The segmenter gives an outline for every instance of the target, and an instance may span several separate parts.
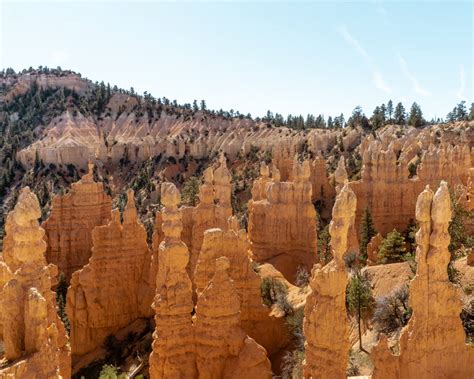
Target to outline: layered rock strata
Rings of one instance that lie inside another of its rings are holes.
[[[317,260],[316,212],[311,201],[312,188],[309,180],[310,172],[309,161],[300,164],[294,161],[294,182],[281,182],[274,180],[266,185],[265,199],[249,201],[249,237],[254,258],[257,262],[273,264],[276,268],[282,272],[289,281],[294,281],[297,270],[301,266],[309,270]],[[261,193],[260,189],[254,189],[254,193]]]
[[[189,253],[187,247],[180,239],[182,228],[181,213],[177,210],[180,202],[180,193],[172,183],[163,183],[161,190],[161,200],[164,207],[162,214],[163,223],[162,227],[164,239],[159,246],[159,268],[156,280],[156,295],[153,305],[155,312],[155,320],[156,328],[153,335],[154,339],[152,346],[153,350],[149,360],[151,378],[198,378],[195,353],[196,349],[192,319],[192,314],[194,307],[192,296],[192,284],[187,272],[187,268],[189,260]]]
[[[373,379],[382,378],[467,378],[472,378],[474,374],[474,348],[465,344],[465,335],[459,315],[462,307],[460,290],[449,282],[447,269],[450,259],[448,248],[450,240],[448,228],[452,215],[450,196],[446,182],[442,182],[435,195],[428,187],[419,195],[416,206],[416,218],[420,227],[416,235],[417,245],[416,257],[417,265],[417,273],[410,286],[410,303],[413,313],[407,325],[402,330],[400,340],[400,355],[393,355],[389,350],[386,339],[382,338],[373,353],[374,370]]]
[[[217,258],[224,256],[228,258],[230,263],[229,275],[233,281],[240,300],[242,330],[265,348],[270,354],[276,351],[280,346],[275,346],[275,333],[281,336],[280,325],[275,318],[269,316],[270,309],[263,305],[261,298],[261,280],[259,276],[252,268],[252,261],[249,256],[249,244],[245,230],[240,230],[236,218],[230,218],[229,230],[225,231],[218,229],[209,229],[204,234],[204,239],[194,275],[194,282],[198,296],[200,295],[214,275]]]
[[[134,200],[133,191],[129,191],[127,204],[123,214],[122,224],[119,210],[113,210],[112,219],[107,225],[96,227],[92,233],[93,242],[92,255],[87,265],[73,274],[67,296],[67,312],[71,325],[71,342],[73,354],[77,356],[82,355],[101,345],[107,336],[128,325],[135,320],[141,317],[150,317],[154,314],[151,308],[152,299],[146,275],[150,261],[150,252],[147,245],[145,227],[138,221]]]
[[[40,207],[36,196],[26,187],[21,190],[15,209],[7,215],[3,255],[0,261],[0,317],[5,357],[10,363],[0,369],[0,378],[13,378],[36,379],[58,377],[69,378],[71,368],[69,343],[65,328],[57,316],[55,295],[51,288],[56,282],[58,271],[56,266],[47,264],[45,257],[46,244],[43,239],[44,231],[39,225],[38,220],[41,215]]]
[[[241,328],[240,311],[240,300],[233,282],[228,273],[230,263],[227,257],[221,257],[216,260],[215,267],[215,273],[209,283],[200,295],[196,309],[197,316],[196,325],[196,359],[199,378],[271,378],[270,362],[267,357],[265,349],[244,333]]]
[[[366,206],[370,209],[376,230],[384,236],[395,228],[402,232],[414,218],[416,201],[418,194],[423,191],[424,186],[428,184],[433,187],[437,187],[441,180],[446,180],[451,188],[461,185],[466,187],[468,183],[469,171],[472,166],[472,154],[468,145],[462,143],[455,146],[446,142],[436,147],[431,143],[425,152],[420,151],[421,158],[409,153],[409,148],[398,148],[394,142],[386,146],[379,141],[371,141],[363,154],[362,180],[350,183],[358,199],[358,206],[356,218],[357,231]],[[415,165],[419,161],[415,177],[409,178],[408,166],[411,164]]]
[[[51,213],[48,219],[42,225],[46,232],[47,248],[46,255],[48,262],[53,263],[58,266],[60,272],[64,273],[68,282],[73,272],[87,264],[91,255],[92,241],[92,230],[97,226],[107,224],[111,217],[111,198],[105,194],[102,184],[94,182],[92,171],[93,166],[89,164],[89,173],[84,175],[79,182],[72,184],[70,192],[63,196],[56,196],[53,200]]]
[[[313,271],[310,283],[312,293],[308,296],[305,307],[304,332],[306,338],[305,347],[305,360],[303,364],[303,374],[305,378],[345,378],[348,361],[348,353],[350,345],[349,336],[349,322],[346,312],[346,302],[345,295],[348,279],[343,258],[348,248],[348,234],[350,226],[354,221],[357,200],[355,194],[346,183],[337,196],[333,209],[332,219],[329,230],[331,235],[331,246],[333,254],[333,260],[323,267],[316,265]]]

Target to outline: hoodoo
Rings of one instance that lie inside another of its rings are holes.
[[[392,355],[388,349],[387,340],[382,338],[373,354],[374,368],[373,378],[392,378],[396,379],[416,377],[424,379],[433,378],[454,378],[467,379],[473,376],[474,348],[465,344],[465,335],[459,315],[461,311],[460,291],[449,282],[447,269],[450,259],[448,248],[450,240],[448,228],[452,215],[451,202],[447,183],[442,181],[440,186],[434,195],[428,186],[418,197],[416,205],[416,218],[420,227],[416,235],[417,247],[416,253],[417,273],[410,286],[410,302],[413,312],[407,326],[403,328],[400,339],[400,355]]]
[[[46,245],[43,239],[44,231],[39,225],[38,219],[42,215],[36,195],[31,192],[28,186],[21,190],[15,209],[7,215],[3,256],[0,262],[0,316],[5,356],[9,364],[0,368],[0,378],[40,379],[58,377],[69,378],[71,370],[70,349],[66,331],[56,312],[55,295],[50,286],[56,284],[57,267],[46,262],[45,255]]]
[[[349,338],[349,322],[346,312],[346,289],[348,277],[345,267],[344,259],[348,246],[348,232],[354,219],[357,199],[347,182],[337,195],[332,214],[332,219],[329,229],[331,237],[331,245],[333,258],[325,267],[315,266],[310,283],[313,292],[308,296],[305,307],[304,332],[306,338],[305,347],[305,360],[303,368],[305,378],[345,378],[348,361],[348,353],[350,345]]]

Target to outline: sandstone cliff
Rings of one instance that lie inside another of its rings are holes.
[[[266,355],[266,350],[244,333],[240,325],[240,301],[233,282],[230,278],[227,271],[230,265],[228,258],[223,257],[216,259],[215,268],[215,273],[210,282],[199,296],[196,311],[197,315],[196,326],[196,361],[200,378],[271,378],[270,363]]]
[[[304,332],[306,338],[305,347],[305,360],[303,364],[303,374],[305,378],[345,378],[348,361],[348,353],[350,345],[349,338],[349,321],[347,317],[345,293],[348,279],[343,258],[348,249],[348,234],[350,226],[353,223],[357,200],[355,195],[347,183],[337,195],[334,206],[332,220],[330,224],[331,244],[333,255],[333,260],[323,267],[316,265],[313,271],[310,283],[313,292],[308,296],[305,307]]]
[[[71,343],[73,355],[82,355],[101,345],[107,336],[128,325],[139,317],[151,317],[153,313],[151,307],[152,297],[139,295],[151,292],[143,287],[149,284],[144,279],[145,266],[150,262],[149,257],[151,253],[148,248],[146,240],[146,232],[143,226],[137,219],[133,191],[129,191],[127,204],[123,214],[123,224],[120,220],[120,213],[117,209],[112,212],[112,219],[107,225],[96,227],[92,233],[93,244],[92,255],[87,265],[73,274],[67,296],[67,312],[71,325]]]
[[[305,161],[301,164],[294,160],[294,182],[281,182],[274,180],[266,185],[266,195],[264,199],[255,201],[249,201],[249,237],[254,258],[257,262],[273,264],[278,270],[282,272],[289,281],[294,281],[298,267],[302,266],[309,270],[317,260],[316,212],[311,201],[312,188],[309,180],[310,172],[309,162]],[[254,193],[261,192],[255,188]]]
[[[404,147],[398,147],[392,140],[388,146],[379,141],[371,141],[367,146],[363,155],[362,179],[351,183],[351,187],[357,195],[358,201],[356,220],[356,226],[358,231],[361,218],[366,207],[370,209],[376,230],[384,235],[395,228],[400,231],[405,230],[409,222],[414,219],[416,199],[419,194],[427,184],[434,187],[438,186],[441,180],[447,180],[452,189],[459,185],[467,186],[469,170],[472,166],[471,150],[467,144],[456,144],[444,143],[437,146],[429,144],[423,154],[420,146],[418,146],[421,159],[411,153],[412,143]],[[408,165],[417,161],[419,158],[419,163],[416,176],[409,178]]]
[[[428,187],[419,195],[416,205],[416,217],[420,227],[416,235],[417,245],[416,257],[417,263],[417,273],[410,286],[410,304],[413,310],[413,314],[407,326],[403,328],[400,339],[400,356],[391,354],[386,343],[386,339],[382,338],[372,355],[374,364],[373,379],[382,378],[472,378],[474,374],[474,347],[465,345],[465,336],[459,315],[461,310],[460,290],[452,285],[448,279],[447,268],[450,258],[448,247],[450,241],[448,226],[451,219],[451,205],[447,182],[442,182],[435,195]]]
[[[27,186],[21,190],[16,207],[7,217],[3,256],[0,262],[0,315],[5,356],[9,363],[0,369],[0,378],[13,378],[36,379],[59,377],[70,378],[70,350],[65,328],[57,316],[55,296],[50,287],[56,283],[57,267],[53,265],[48,265],[45,258],[46,245],[43,239],[44,231],[39,225],[38,219],[41,215],[38,200]]]
[[[94,182],[92,172],[93,165],[89,165],[89,173],[84,175],[79,182],[72,184],[70,192],[63,196],[58,195],[53,199],[51,215],[42,225],[46,233],[47,248],[46,255],[48,262],[53,263],[58,266],[60,272],[65,274],[67,281],[71,278],[72,273],[87,264],[91,255],[92,241],[92,230],[97,226],[107,224],[111,217],[111,198],[105,194],[101,183]]]

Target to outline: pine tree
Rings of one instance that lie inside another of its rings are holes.
[[[406,112],[404,107],[402,103],[400,101],[396,106],[394,114],[394,120],[395,124],[400,125],[405,125],[406,123]]]
[[[421,109],[418,104],[415,101],[412,105],[408,121],[409,125],[416,127],[417,127],[421,126],[425,124],[425,120],[423,119],[423,115]]]
[[[184,186],[182,192],[182,203],[188,205],[192,206],[196,206],[198,198],[199,192],[200,182],[198,178],[194,176],[191,177],[185,181]]]
[[[393,231],[389,233],[382,243],[379,250],[378,254],[380,259],[382,263],[393,263],[402,261],[405,257],[406,249],[406,244],[403,235],[399,233],[395,228]]]
[[[392,122],[393,108],[393,104],[392,100],[389,100],[387,104],[386,114],[388,119],[389,124],[390,123]]]
[[[358,324],[359,349],[368,354],[368,352],[362,347],[362,341],[361,320],[364,313],[368,313],[374,306],[375,302],[372,294],[370,282],[367,276],[360,273],[360,270],[357,269],[354,276],[351,279],[348,285],[347,292],[347,302],[350,314],[357,316]]]
[[[474,120],[474,103],[471,103],[470,111],[469,116],[469,120],[472,120],[470,121]]]
[[[205,100],[201,100],[201,104],[200,104],[202,112],[203,110],[204,112],[207,108]]]
[[[370,211],[368,207],[366,207],[363,214],[361,222],[360,231],[360,243],[359,247],[360,253],[360,259],[364,264],[367,259],[367,246],[370,242],[371,238],[377,234],[377,232],[374,226],[372,218]]]

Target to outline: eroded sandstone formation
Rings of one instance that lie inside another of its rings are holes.
[[[351,183],[351,187],[357,195],[358,203],[356,218],[356,229],[359,230],[360,221],[366,206],[370,210],[376,230],[384,236],[395,228],[400,231],[405,230],[410,221],[414,219],[416,200],[418,195],[427,184],[433,187],[437,187],[441,180],[446,180],[452,189],[459,185],[467,186],[469,175],[469,171],[472,166],[471,152],[468,145],[462,143],[455,145],[448,143],[443,143],[437,146],[428,143],[423,155],[422,146],[416,144],[418,150],[412,150],[413,143],[410,139],[407,146],[400,146],[392,140],[388,145],[382,142],[371,140],[363,152],[362,179]],[[415,177],[409,178],[408,168],[410,164],[418,164]],[[417,151],[421,158],[416,155]]]
[[[373,236],[367,246],[367,263],[370,267],[371,266],[378,264],[379,260],[378,253],[380,247],[383,241],[383,236],[379,233],[378,233],[374,236]]]
[[[201,185],[199,195],[200,202],[192,211],[191,219],[187,218],[188,224],[185,228],[189,239],[190,260],[188,272],[192,280],[204,236],[204,232],[208,229],[213,228],[219,228],[224,230],[227,228],[228,218],[232,216],[231,197],[231,175],[227,168],[225,158],[222,154],[219,166],[214,172],[212,168],[206,169],[204,173],[204,183]],[[188,226],[190,221],[193,226]],[[184,214],[189,212],[184,210]]]
[[[229,276],[228,271],[230,265],[229,258],[221,257],[215,261],[215,273],[209,283],[199,296],[196,311],[197,315],[196,326],[196,359],[199,378],[271,378],[270,362],[267,357],[265,349],[244,333],[240,324],[240,300],[232,280]]]
[[[194,331],[191,315],[194,307],[192,296],[192,285],[186,269],[189,261],[189,253],[187,247],[181,240],[182,223],[181,214],[177,209],[180,202],[180,193],[172,183],[163,183],[161,190],[161,200],[164,207],[162,214],[164,239],[159,246],[159,268],[156,280],[156,295],[153,305],[156,313],[155,318],[156,328],[154,333],[153,350],[149,360],[151,378],[197,378]]]
[[[72,273],[87,264],[91,255],[92,241],[92,230],[97,226],[107,224],[111,217],[111,198],[105,194],[102,184],[94,182],[92,171],[93,167],[90,163],[88,174],[83,175],[80,181],[72,184],[70,192],[63,196],[58,195],[53,200],[51,213],[48,219],[42,225],[46,232],[47,248],[46,255],[48,262],[53,263],[58,266],[60,272],[64,273],[68,282],[71,277]]]
[[[452,215],[450,196],[446,182],[442,182],[435,195],[428,187],[419,195],[416,205],[416,218],[420,227],[416,235],[417,245],[416,257],[417,265],[417,273],[410,286],[410,302],[413,312],[408,324],[402,330],[400,340],[400,355],[390,354],[386,339],[382,338],[373,353],[374,369],[374,378],[450,378],[472,378],[474,374],[474,348],[465,344],[465,334],[459,317],[461,310],[460,290],[449,282],[447,268],[450,258],[448,247],[450,240],[448,228]]]
[[[37,379],[58,377],[69,378],[71,366],[68,338],[63,324],[57,317],[55,295],[51,288],[56,282],[58,271],[56,266],[47,264],[45,257],[46,245],[43,239],[44,233],[38,222],[41,212],[37,198],[27,186],[21,190],[15,209],[7,215],[3,255],[0,261],[0,317],[5,357],[10,363],[0,369],[0,378],[12,378]]]
[[[345,294],[348,278],[345,267],[344,258],[348,248],[348,234],[350,226],[354,221],[357,200],[355,195],[346,182],[343,188],[339,191],[333,208],[332,219],[329,230],[331,235],[331,245],[333,256],[333,260],[323,267],[316,265],[313,271],[310,283],[312,290],[306,301],[304,324],[304,333],[306,338],[305,347],[305,360],[303,364],[304,378],[345,378],[348,361],[348,353],[350,345],[349,336],[349,322],[346,312],[346,303]]]
[[[209,229],[204,234],[204,239],[195,271],[194,278],[195,285],[198,296],[205,288],[214,275],[217,258],[224,256],[228,258],[230,263],[229,275],[233,281],[240,300],[242,330],[265,348],[271,354],[281,347],[276,342],[275,334],[281,335],[280,324],[275,318],[269,316],[270,309],[263,305],[261,298],[261,280],[259,276],[252,268],[252,261],[249,256],[249,243],[244,229],[239,230],[239,226],[236,218],[230,218],[229,230],[225,231],[218,229]]]
[[[309,180],[310,174],[309,162],[305,161],[301,164],[294,160],[294,182],[281,182],[274,179],[270,183],[266,183],[266,194],[264,199],[249,201],[249,237],[254,258],[259,263],[270,263],[283,273],[289,281],[294,281],[298,268],[302,266],[309,270],[317,260],[316,212],[311,201],[312,188]],[[254,193],[261,193],[261,189],[254,189]]]
[[[147,245],[145,228],[137,219],[133,191],[129,190],[128,195],[128,200],[121,223],[119,210],[113,210],[112,219],[107,225],[95,227],[92,233],[93,242],[92,255],[88,264],[81,269],[73,273],[67,296],[67,312],[71,325],[71,343],[73,355],[82,355],[101,345],[107,336],[128,325],[139,317],[150,317],[154,314],[151,308],[152,298],[149,294],[153,291],[147,287],[149,284],[145,273],[150,262],[150,252]]]

